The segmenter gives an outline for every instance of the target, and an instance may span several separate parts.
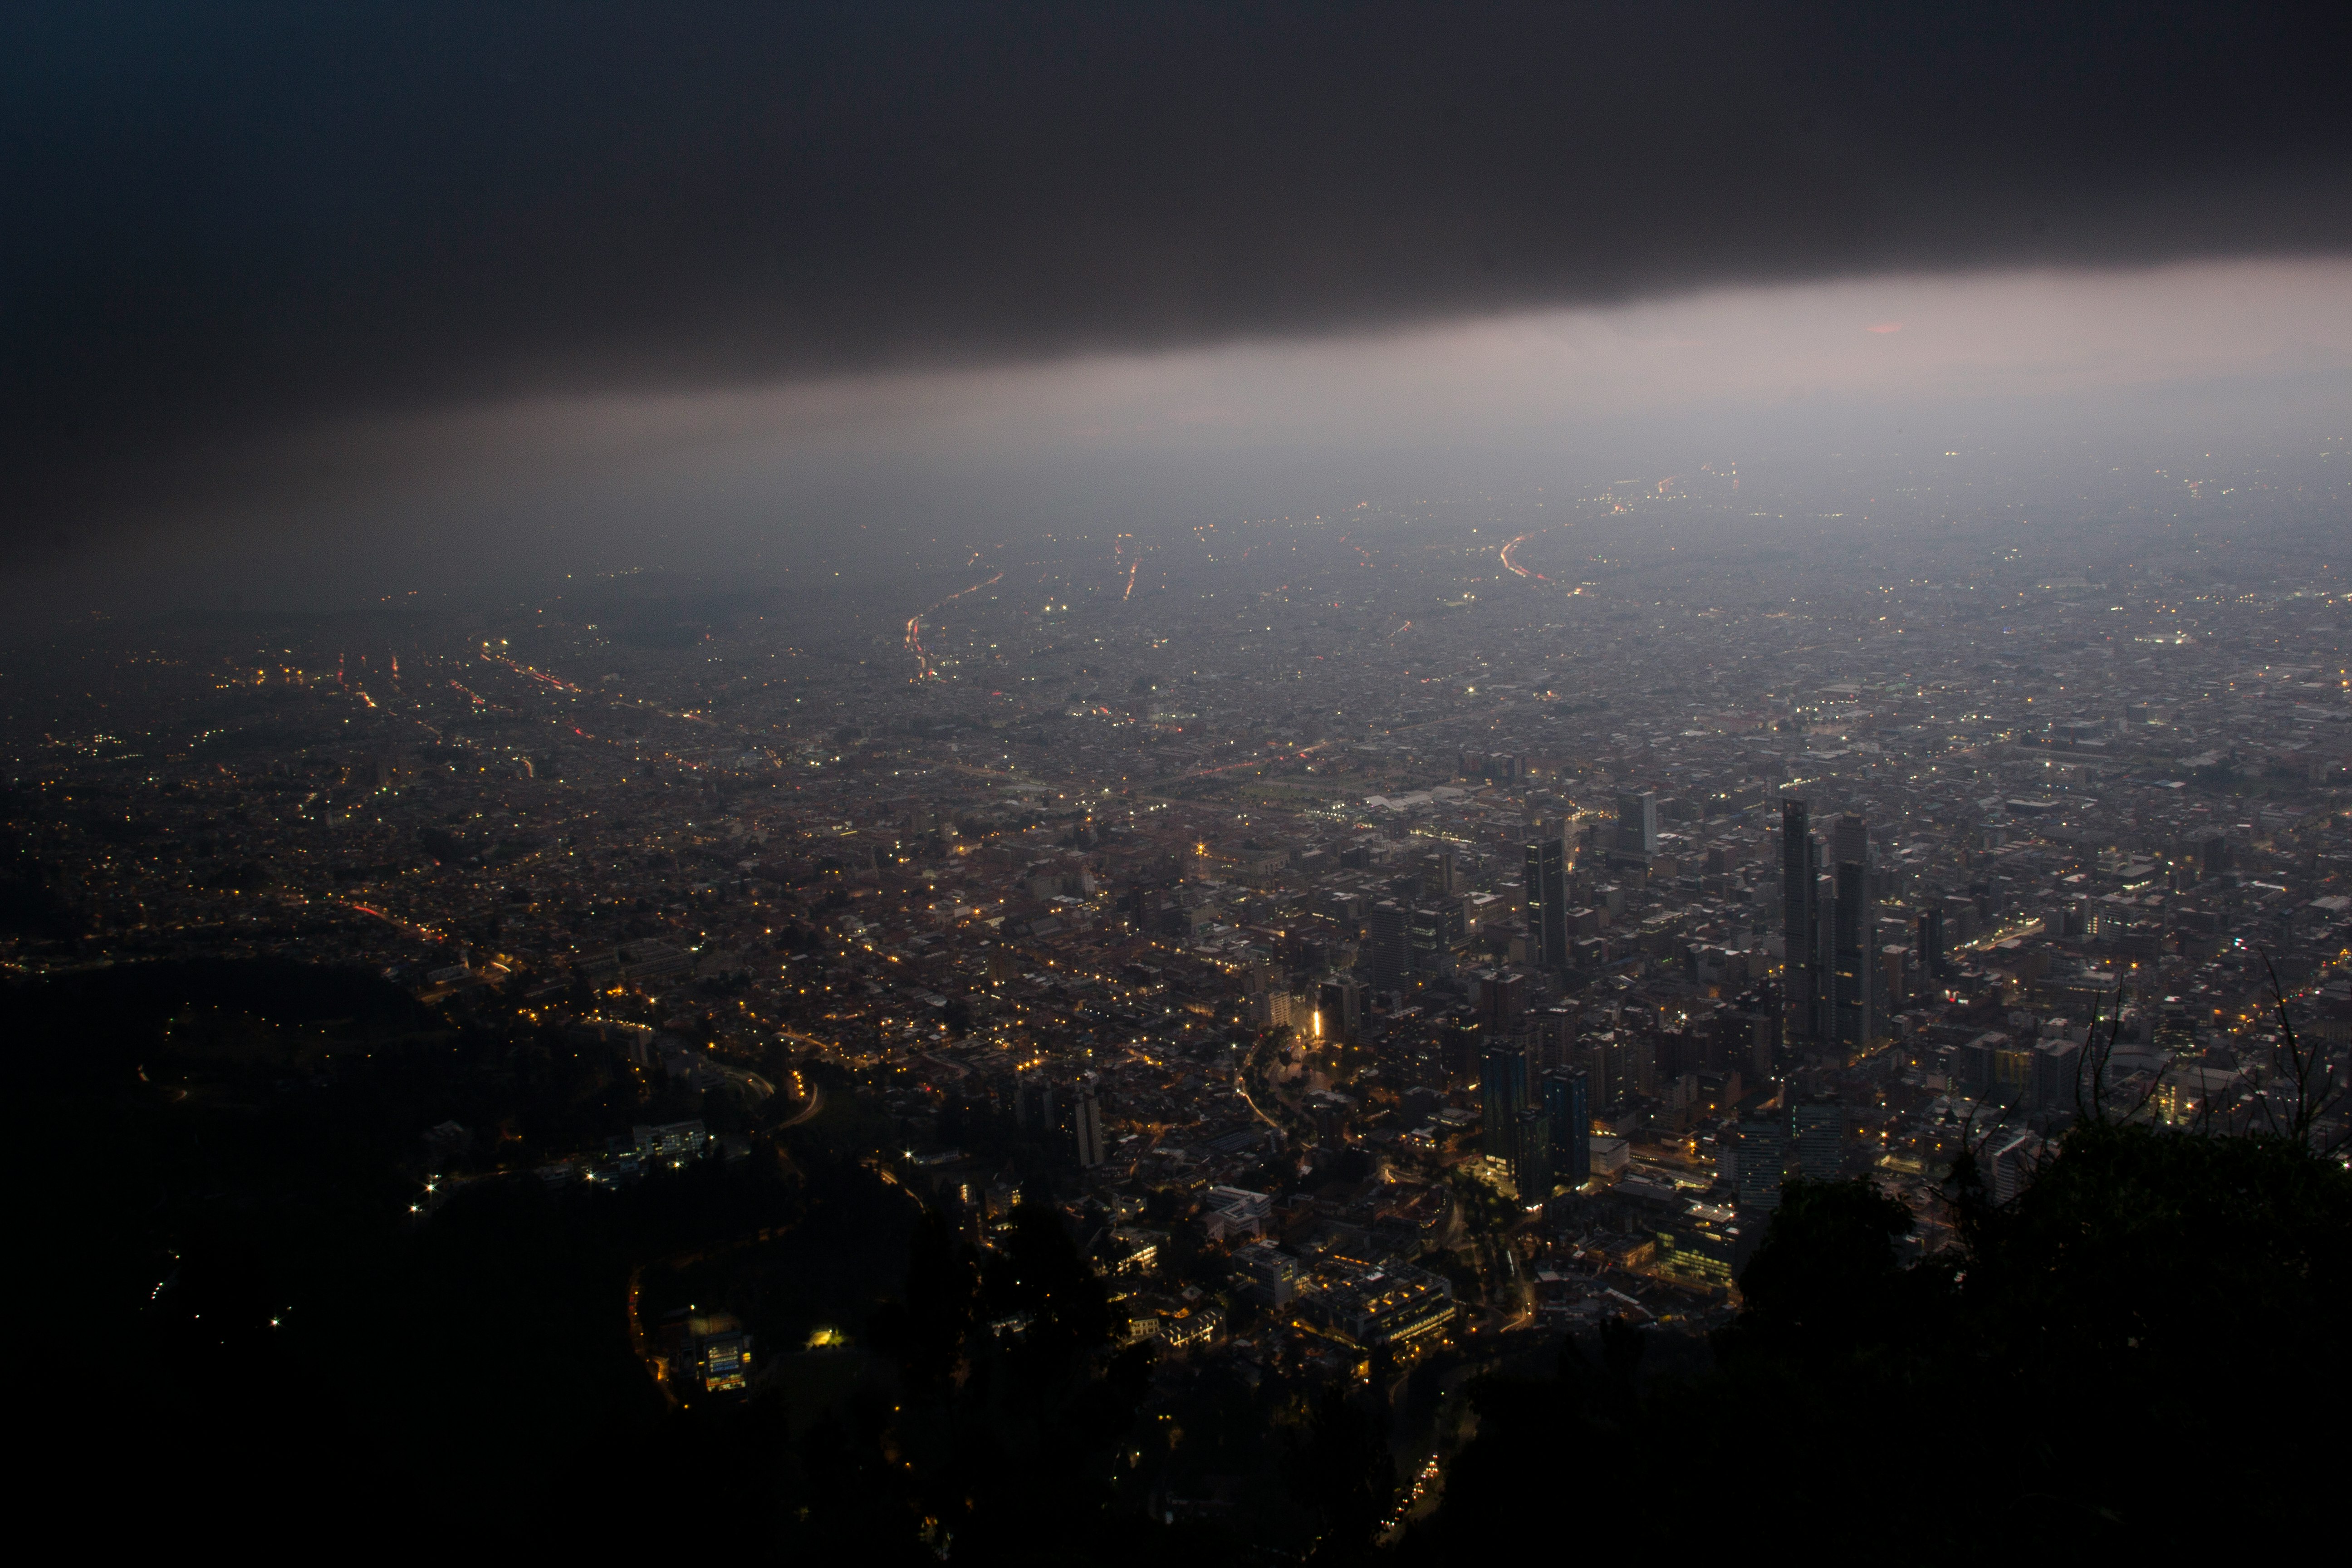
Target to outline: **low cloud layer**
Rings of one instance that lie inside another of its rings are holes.
[[[1203,519],[1533,485],[1580,488],[1708,461],[1784,479],[1833,454],[1884,468],[1961,448],[1986,495],[2071,463],[2167,462],[2231,447],[2232,461],[2339,442],[2352,421],[2352,261],[2199,263],[2122,271],[2032,271],[1721,289],[1632,304],[1532,311],[1409,328],[936,370],[887,369],[709,388],[580,390],[485,399],[397,415],[341,416],[241,445],[219,458],[207,496],[173,500],[145,531],[18,552],[4,591],[12,614],[48,619],[90,607],[241,602],[322,607],[402,590],[656,567],[770,582],[961,562],[972,548],[1054,529],[1182,530]],[[1824,469],[1822,506],[1838,506],[1837,479]]]
[[[0,395],[12,523],[45,536],[143,510],[219,471],[218,455],[294,428],[528,399],[699,392],[859,374],[1357,332],[1741,285],[1991,268],[2141,266],[2187,258],[2336,254],[2352,243],[2352,111],[2334,76],[2351,49],[2340,13],[2228,6],[871,6],[59,7],[0,21],[0,121],[12,178]],[[1899,356],[1937,329],[1894,301],[1853,330]]]

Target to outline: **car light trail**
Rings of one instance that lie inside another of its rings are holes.
[[[914,679],[919,680],[939,677],[939,672],[929,658],[920,639],[920,623],[922,615],[932,614],[949,603],[1001,581],[1003,574],[1001,571],[991,578],[949,595],[926,610],[909,617],[906,624],[905,647],[917,658],[918,669]]]

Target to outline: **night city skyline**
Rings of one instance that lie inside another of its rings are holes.
[[[0,24],[13,237],[2,247],[0,996],[25,1128],[13,1384],[41,1426],[34,1489],[148,1550],[647,1551],[789,1563],[1464,1563],[1538,1551],[1972,1561],[1988,1550],[2165,1558],[2336,1535],[2325,1394],[2352,1321],[2352,139],[2341,19],[2287,9],[1727,5],[25,7]],[[2170,1475],[2229,1500],[2184,1518]]]

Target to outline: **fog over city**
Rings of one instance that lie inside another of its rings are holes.
[[[49,1418],[35,1488],[144,1548],[656,1552],[816,1563],[1437,1564],[1538,1552],[1748,1552],[1780,1535],[1827,1559],[1976,1563],[1989,1549],[2155,1561],[2251,1550],[2262,1529],[2321,1538],[2341,1445],[2303,1440],[2352,1331],[2352,142],[2339,17],[2213,6],[27,6],[0,21],[0,1023],[25,1133],[10,1387]],[[2167,1477],[2230,1500],[2184,1521]]]
[[[2040,473],[2190,460],[2305,460],[2341,436],[2352,362],[2352,276],[2339,261],[2186,263],[2126,271],[2011,271],[1708,290],[1623,306],[1480,317],[1438,325],[978,367],[477,401],[445,410],[292,425],[218,452],[175,493],[152,498],[90,538],[63,531],[17,562],[7,587],[31,619],[236,601],[323,610],[377,596],[386,584],[461,594],[489,581],[536,593],[568,572],[648,569],[792,587],[841,571],[887,598],[895,578],[996,542],[1057,529],[1181,530],[1203,518],[1606,481],[1615,470],[1741,460],[1842,511],[1906,461],[1961,447],[1980,497],[2005,484],[2030,499]]]

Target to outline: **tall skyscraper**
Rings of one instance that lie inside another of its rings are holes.
[[[1747,1076],[1749,1083],[1758,1083],[1773,1077],[1784,1025],[1778,996],[1768,983],[1741,993],[1718,1027],[1723,1064]],[[1727,1026],[1737,1030],[1736,1037],[1727,1038],[1720,1031]]]
[[[1370,957],[1373,989],[1383,993],[1400,991],[1405,986],[1410,973],[1409,920],[1406,910],[1393,900],[1383,900],[1372,906],[1368,917]]]
[[[1447,1089],[1465,1088],[1478,1081],[1490,1033],[1477,1020],[1456,1015],[1449,1017],[1443,1026],[1440,1042],[1442,1075],[1441,1087]]]
[[[2007,1205],[2028,1186],[2039,1171],[2044,1154],[2044,1142],[2031,1131],[2020,1130],[2011,1134],[1994,1137],[1983,1158],[1989,1187],[1995,1203]]]
[[[1917,943],[1922,985],[1935,985],[1945,978],[1945,942],[1943,910],[1938,906],[1921,910],[1916,918]]]
[[[1525,1014],[1528,990],[1526,976],[1518,973],[1485,970],[1474,976],[1474,994],[1480,1019],[1489,1026],[1507,1029],[1515,1026]]]
[[[2199,869],[2201,879],[2210,879],[2221,876],[2228,868],[2229,848],[2226,837],[2215,833],[2204,838],[2199,846]]]
[[[1586,1074],[1593,1104],[1601,1107],[1614,1106],[1623,1096],[1626,1087],[1622,1079],[1623,1050],[1620,1032],[1612,1029],[1589,1036],[1580,1042],[1576,1055],[1577,1067]]]
[[[1556,1005],[1535,1015],[1531,1020],[1535,1042],[1531,1060],[1543,1069],[1572,1068],[1578,1016],[1574,1009]]]
[[[1020,1073],[1015,1079],[1013,1092],[1014,1120],[1023,1132],[1043,1139],[1060,1125],[1054,1083],[1044,1072],[1033,1068]]]
[[[1089,1074],[1078,1084],[1074,1110],[1074,1128],[1077,1163],[1083,1169],[1092,1169],[1103,1163],[1106,1148],[1095,1078]]]
[[[1658,834],[1656,799],[1653,791],[1622,793],[1617,798],[1617,817],[1614,844],[1615,854],[1645,861],[1656,853]]]
[[[1838,1180],[1842,1170],[1844,1111],[1840,1104],[1813,1102],[1797,1105],[1792,1114],[1793,1140],[1799,1173],[1809,1181],[1829,1182]]]
[[[1555,1180],[1555,1165],[1549,1120],[1543,1110],[1532,1107],[1520,1111],[1513,1120],[1513,1139],[1509,1156],[1511,1177],[1523,1204],[1540,1204],[1550,1198]]]
[[[1776,1116],[1767,1113],[1741,1120],[1738,1125],[1734,1151],[1737,1205],[1741,1209],[1768,1214],[1778,1208],[1787,1154],[1785,1125]]]
[[[1516,1045],[1496,1044],[1485,1051],[1481,1067],[1481,1100],[1484,1145],[1487,1153],[1508,1159],[1513,1152],[1516,1123],[1519,1113],[1528,1108],[1527,1058],[1524,1050]]]
[[[1813,1022],[1811,1038],[1816,1046],[1835,1040],[1835,936],[1836,885],[1832,866],[1816,878],[1813,902],[1815,918],[1813,987]],[[1817,835],[1814,843],[1816,858],[1826,864],[1828,848]]]
[[[1914,979],[1909,962],[1914,956],[1911,950],[1900,944],[1887,944],[1878,949],[1878,963],[1875,970],[1874,1018],[1884,1024],[1907,1005],[1914,995]]]
[[[1788,1012],[1788,1035],[1793,1039],[1810,1039],[1814,1036],[1822,957],[1817,943],[1819,919],[1815,905],[1815,887],[1820,869],[1818,847],[1811,833],[1808,805],[1803,800],[1783,800],[1782,842],[1784,925],[1784,997]]]
[[[1567,911],[1568,904],[1564,844],[1555,836],[1527,844],[1525,854],[1525,912],[1530,961],[1545,968],[1556,970],[1566,967],[1568,953]]]
[[[1870,860],[1867,820],[1859,814],[1849,812],[1841,815],[1833,824],[1832,835],[1832,862],[1836,864],[1853,862],[1868,866]]]
[[[1585,1073],[1580,1069],[1558,1068],[1544,1074],[1540,1081],[1542,1107],[1545,1111],[1554,1152],[1554,1175],[1557,1181],[1577,1187],[1591,1177],[1590,1149],[1591,1116],[1589,1081]]]
[[[1832,1042],[1849,1058],[1869,1048],[1874,1036],[1872,1003],[1874,981],[1872,966],[1876,906],[1871,896],[1867,822],[1851,812],[1838,818],[1833,836],[1835,901],[1833,922]]]
[[[2080,1100],[2089,1098],[2094,1085],[2087,1083],[2082,1070],[2083,1047],[2070,1038],[2043,1039],[2035,1046],[2032,1061],[2031,1102],[2034,1110],[2042,1111],[2072,1111]]]
[[[1321,1038],[1354,1043],[1360,1027],[1363,1005],[1363,988],[1351,978],[1341,976],[1322,981],[1318,987],[1314,1025]]]
[[[1441,967],[1440,960],[1451,939],[1444,908],[1436,905],[1417,904],[1411,909],[1408,920],[1408,942],[1411,968],[1417,972],[1435,972]]]
[[[1657,1092],[1656,1070],[1657,1061],[1655,1038],[1646,1031],[1621,1031],[1621,1094],[1649,1096]]]

